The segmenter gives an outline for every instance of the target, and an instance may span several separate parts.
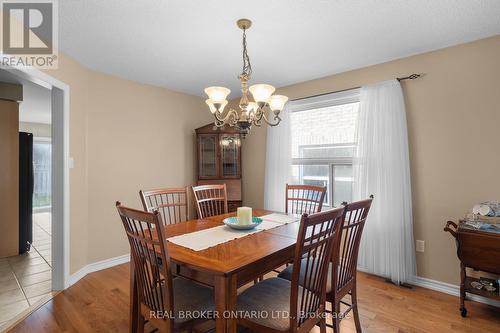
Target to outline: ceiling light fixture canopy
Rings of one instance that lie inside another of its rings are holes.
[[[242,72],[238,77],[241,83],[241,90],[242,94],[239,104],[239,112],[231,108],[224,113],[224,109],[228,102],[227,98],[230,93],[230,89],[216,86],[206,88],[205,91],[209,98],[206,102],[215,119],[214,126],[221,127],[227,125],[238,128],[243,138],[250,132],[252,125],[261,126],[263,121],[271,126],[276,126],[281,122],[280,114],[289,98],[282,95],[273,95],[276,89],[272,85],[266,84],[255,84],[249,87],[247,82],[251,79],[252,69],[247,50],[246,35],[246,31],[251,27],[252,23],[249,19],[241,19],[237,21],[237,26],[243,30],[243,67]],[[267,109],[271,110],[273,118],[271,122],[266,115]],[[249,100],[249,90],[254,101]]]

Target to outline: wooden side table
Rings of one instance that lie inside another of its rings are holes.
[[[457,255],[460,260],[461,273],[460,294],[460,310],[462,317],[466,317],[467,311],[465,304],[466,293],[476,294],[484,297],[500,301],[500,296],[498,288],[493,292],[486,291],[484,288],[479,290],[471,286],[471,282],[478,281],[479,279],[466,275],[466,267],[485,272],[500,275],[500,237],[500,233],[490,232],[474,229],[469,227],[461,220],[458,225],[451,221],[447,221],[444,231],[450,232],[456,240],[457,246]]]

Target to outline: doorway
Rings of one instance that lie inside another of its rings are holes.
[[[0,259],[0,270],[4,269],[0,281],[0,327],[6,328],[21,317],[26,315],[40,304],[50,299],[55,291],[65,289],[69,283],[69,130],[69,89],[67,85],[36,69],[0,69],[0,81],[23,85],[25,100],[29,104],[29,92],[35,90],[43,93],[49,105],[49,112],[42,116],[43,120],[33,112],[30,119],[20,117],[19,132],[32,133],[32,172],[33,178],[32,205],[32,239],[29,250],[22,255]],[[40,103],[36,103],[35,109],[40,111]],[[5,289],[8,293],[1,295]]]

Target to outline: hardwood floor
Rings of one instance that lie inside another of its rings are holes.
[[[467,302],[469,315],[466,319],[459,317],[459,298],[422,288],[407,289],[388,284],[383,279],[365,274],[358,273],[358,296],[363,332],[440,332],[500,332],[500,309],[495,307],[473,302]],[[88,275],[70,288],[62,292],[15,327],[11,332],[51,332],[128,332],[129,272],[128,263]],[[341,333],[355,332],[354,323],[351,316],[341,322]]]

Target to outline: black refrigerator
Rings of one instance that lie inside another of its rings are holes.
[[[32,216],[33,206],[34,177],[33,166],[33,133],[20,132],[19,135],[19,253],[21,254],[29,251],[33,240],[32,228],[33,220]]]

